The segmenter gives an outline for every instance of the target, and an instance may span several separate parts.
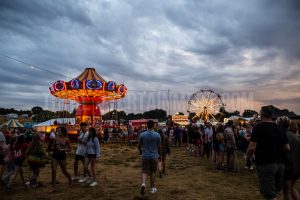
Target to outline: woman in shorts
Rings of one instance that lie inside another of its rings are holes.
[[[96,172],[95,168],[96,160],[98,160],[100,156],[100,146],[99,141],[97,137],[96,130],[94,127],[90,127],[89,130],[89,137],[88,135],[86,146],[87,144],[87,156],[85,157],[84,168],[86,174],[89,174],[89,172],[88,168],[91,163],[92,178],[88,182],[90,187],[98,186],[97,185],[96,176]]]
[[[70,141],[68,137],[66,128],[64,127],[58,127],[57,130],[57,136],[54,140],[51,149],[52,147],[53,152],[51,164],[52,172],[52,188],[51,192],[55,192],[56,178],[57,167],[59,163],[59,165],[64,175],[68,178],[70,186],[72,185],[72,181],[71,176],[67,170],[66,167],[66,157],[67,159],[66,153],[71,151]]]

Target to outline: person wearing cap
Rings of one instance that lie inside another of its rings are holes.
[[[74,175],[73,180],[79,180],[80,183],[84,182],[88,180],[87,174],[86,174],[87,172],[90,178],[90,176],[89,171],[84,171],[84,177],[79,178],[78,175],[78,165],[80,160],[83,164],[83,168],[84,166],[84,162],[86,154],[87,146],[87,141],[89,134],[87,127],[87,123],[83,122],[81,123],[80,124],[80,132],[78,138],[78,142],[76,151],[75,155],[74,168]]]
[[[255,153],[260,192],[265,197],[263,198],[268,199],[277,200],[277,193],[281,190],[282,186],[284,173],[285,169],[285,153],[290,151],[290,147],[289,142],[287,136],[283,130],[276,124],[272,121],[273,109],[269,106],[263,106],[260,111],[261,119],[261,123],[254,126],[249,146],[247,152],[247,164],[251,163],[251,159],[254,153]]]

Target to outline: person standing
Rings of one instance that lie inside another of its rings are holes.
[[[246,156],[247,164],[251,163],[251,159],[254,153],[256,161],[260,192],[265,197],[263,198],[268,199],[277,200],[277,193],[281,190],[284,172],[285,168],[284,164],[285,160],[285,152],[290,151],[290,147],[289,142],[287,136],[283,130],[276,124],[272,121],[273,109],[269,106],[262,106],[260,113],[262,122],[254,127],[252,133],[251,140],[247,152],[247,158]]]
[[[160,128],[158,131],[159,135],[160,133],[161,141],[161,148],[162,150],[158,160],[159,160],[158,166],[159,170],[159,176],[161,179],[163,174],[166,175],[166,159],[168,154],[169,156],[171,152],[170,151],[169,141],[167,137]]]
[[[209,156],[212,156],[212,149],[213,135],[213,131],[212,124],[209,122],[206,123],[205,134],[207,138],[207,145],[208,157],[206,158],[209,158]]]
[[[26,154],[28,159],[28,163],[33,172],[33,174],[29,181],[27,185],[30,185],[35,188],[38,186],[37,178],[39,177],[40,172],[40,168],[44,167],[43,159],[45,156],[45,152],[44,150],[38,134],[35,134],[33,137],[32,141],[29,145]]]
[[[87,156],[85,157],[84,168],[86,174],[90,174],[89,173],[88,167],[90,163],[91,165],[91,169],[93,177],[88,182],[90,187],[93,187],[98,185],[97,181],[96,180],[96,172],[95,168],[96,160],[98,160],[100,157],[100,146],[99,141],[97,137],[96,130],[94,127],[90,127],[89,130],[89,135],[87,139]],[[88,180],[86,179],[85,179],[84,182]]]
[[[5,170],[5,165],[4,161],[5,153],[4,155],[6,144],[6,139],[4,133],[3,134],[0,130],[0,176],[1,178]]]
[[[86,180],[86,174],[84,171],[84,177],[80,178],[80,180],[78,177],[78,165],[80,160],[83,164],[84,167],[84,161],[86,153],[87,145],[86,147],[87,140],[89,133],[87,129],[87,123],[83,122],[80,125],[80,132],[78,137],[78,141],[77,148],[75,155],[74,168],[74,175],[73,179],[74,181],[79,180],[80,183],[81,182],[85,182]],[[91,175],[89,174],[88,174],[89,176]]]
[[[174,131],[174,144],[176,148],[178,142],[178,144],[179,148],[181,145],[182,130],[178,127],[180,126],[176,126],[175,130]]]
[[[233,121],[229,121],[227,125],[227,127],[224,131],[225,145],[227,157],[227,165],[228,171],[234,171],[235,155],[236,144],[235,135],[233,129]]]
[[[155,132],[154,129],[154,123],[151,119],[147,122],[147,126],[148,130],[140,134],[138,147],[139,151],[142,156],[142,182],[140,191],[143,196],[145,193],[146,181],[147,175],[150,175],[150,193],[154,194],[158,190],[154,186],[156,170],[157,170],[158,159],[159,153],[161,156],[161,138],[159,134],[160,133]]]
[[[217,126],[216,133],[216,140],[215,144],[216,150],[215,148],[216,155],[216,159],[217,171],[223,171],[224,157],[225,148],[224,133],[224,126],[221,124]]]
[[[285,132],[287,136],[290,146],[290,150],[287,154],[287,160],[285,164],[285,169],[283,186],[283,190],[284,200],[298,200],[300,199],[300,195],[297,189],[296,184],[296,183],[300,176],[300,161],[299,157],[300,153],[300,140],[295,133],[294,133],[289,130],[291,125],[291,120],[287,117],[280,117],[278,118],[277,118],[276,122]]]

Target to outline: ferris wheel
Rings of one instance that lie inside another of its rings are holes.
[[[211,90],[204,90],[202,89],[197,92],[193,94],[190,98],[188,102],[188,113],[195,113],[195,115],[192,120],[197,120],[202,119],[200,120],[208,121],[211,119],[215,119],[215,115],[220,112],[220,108],[224,107],[225,105],[222,100],[221,95],[218,94]]]

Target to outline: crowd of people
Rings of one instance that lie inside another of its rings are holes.
[[[244,124],[238,123],[231,121],[225,124],[217,124],[213,126],[211,123],[207,122],[199,126],[192,124],[185,128],[180,128],[179,126],[162,128],[155,132],[153,126],[153,122],[148,123],[148,130],[141,133],[139,139],[139,149],[142,156],[142,175],[141,194],[144,195],[146,186],[146,176],[150,175],[150,193],[155,193],[157,189],[154,184],[157,167],[161,170],[161,160],[165,166],[166,156],[169,152],[164,150],[164,146],[180,146],[182,142],[187,144],[187,149],[193,156],[203,158],[210,158],[215,165],[217,171],[221,172],[225,171],[232,172],[239,172],[239,166],[237,160],[237,151],[242,152],[245,165],[245,169],[253,171],[255,165],[258,176],[260,193],[267,199],[277,199],[278,192],[282,189],[285,200],[299,200],[300,196],[295,185],[300,175],[300,140],[298,132],[298,125],[286,117],[280,117],[273,123],[272,108],[266,106],[261,108],[261,121]]]
[[[44,139],[40,134],[34,132],[32,133],[29,140],[28,135],[18,131],[17,134],[8,135],[10,137],[4,137],[8,134],[3,134],[7,130],[3,130],[0,133],[0,173],[1,183],[5,186],[6,190],[11,191],[14,180],[19,174],[26,191],[30,187],[35,188],[39,186],[38,178],[40,174],[40,170],[48,163],[51,162],[51,167],[52,175],[51,179],[52,186],[50,192],[55,192],[57,182],[56,178],[58,165],[65,176],[68,180],[69,185],[72,186],[77,181],[80,183],[87,183],[91,188],[97,185],[95,165],[96,161],[100,156],[100,144],[94,127],[87,128],[87,123],[80,123],[80,132],[78,138],[78,142],[75,155],[74,168],[74,176],[72,177],[67,168],[67,153],[73,151],[68,136],[67,129],[63,126],[56,128],[56,131],[52,130],[50,136],[50,141],[46,149]],[[23,165],[26,160],[32,172],[32,176],[26,182],[23,173]],[[81,178],[78,173],[78,168],[80,160],[82,163],[84,174]]]
[[[241,152],[247,170],[256,170],[258,175],[260,192],[267,199],[276,199],[279,191],[283,188],[284,200],[300,200],[300,196],[296,188],[295,184],[300,175],[300,141],[297,135],[298,126],[286,117],[280,117],[273,123],[271,107],[261,107],[261,121],[241,124],[230,121],[224,124],[212,124],[208,121],[201,125],[191,124],[186,127],[174,126],[156,127],[153,121],[149,120],[146,127],[138,132],[138,149],[141,155],[142,171],[142,183],[140,189],[141,194],[145,195],[146,179],[150,175],[150,193],[156,193],[155,180],[157,169],[161,179],[166,173],[166,164],[167,156],[171,154],[171,148],[185,147],[191,156],[211,160],[217,172],[238,172],[239,170],[238,159],[237,152]],[[85,183],[92,187],[98,185],[95,171],[96,161],[100,156],[100,144],[94,127],[88,127],[86,123],[81,123],[74,160],[74,176],[72,177],[67,168],[67,156],[72,149],[68,135],[65,127],[59,127],[50,133],[50,141],[47,148],[42,147],[44,143],[43,136],[35,132],[24,134],[19,132],[9,135],[0,133],[0,175],[2,184],[10,191],[15,178],[19,175],[26,189],[30,187],[39,187],[38,178],[41,170],[48,161],[47,157],[51,158],[52,182],[51,192],[56,191],[56,178],[58,165],[72,187],[74,182]],[[26,182],[23,173],[23,164],[27,160],[33,175]],[[108,130],[104,130],[104,143],[109,141]],[[81,162],[83,167],[83,176],[79,176],[78,169]],[[127,135],[134,134],[134,129],[128,126]]]

